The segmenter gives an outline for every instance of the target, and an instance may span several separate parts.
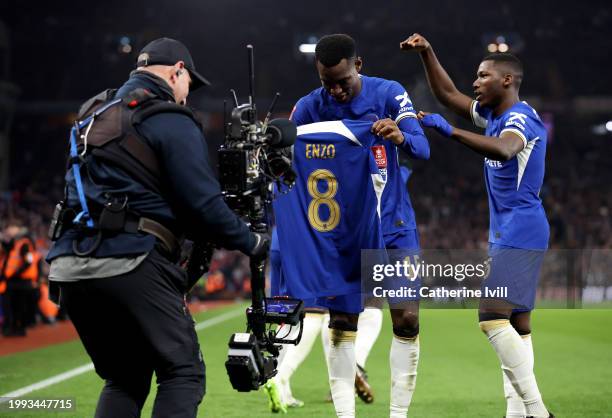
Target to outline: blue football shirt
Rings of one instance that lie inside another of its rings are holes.
[[[273,286],[277,293],[303,299],[351,294],[361,292],[361,249],[384,249],[380,217],[380,202],[385,183],[374,158],[373,149],[381,144],[382,140],[369,132],[372,122],[358,121],[331,121],[298,126],[298,134],[294,147],[293,168],[297,175],[296,183],[292,189],[279,191],[273,203],[276,223],[276,248],[280,248],[281,276]]]
[[[417,120],[412,102],[405,88],[397,82],[375,77],[361,75],[362,85],[361,92],[348,103],[338,103],[321,87],[298,100],[292,112],[291,118],[298,126],[311,123],[347,119],[355,120],[375,118],[379,119],[390,118],[396,121],[406,140],[400,147],[414,158],[425,159],[429,158],[429,144]],[[377,160],[387,183],[382,198],[382,227],[386,237],[400,231],[416,229],[415,216],[405,184],[401,179],[397,147],[390,141],[383,141],[384,150],[378,152]]]
[[[547,131],[536,111],[525,102],[518,102],[496,118],[492,113],[491,109],[479,106],[478,102],[473,100],[471,110],[472,119],[475,125],[485,129],[485,135],[498,138],[505,132],[512,132],[524,141],[524,149],[508,161],[503,162],[484,158],[484,174],[489,203],[490,219],[489,242],[496,244],[525,249],[544,249],[548,248],[549,226],[539,193],[543,183],[545,168],[545,158],[547,142]]]

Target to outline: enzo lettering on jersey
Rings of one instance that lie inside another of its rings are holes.
[[[319,144],[307,143],[305,146],[305,155],[307,159],[331,159],[335,158],[336,152],[335,146],[332,144]]]

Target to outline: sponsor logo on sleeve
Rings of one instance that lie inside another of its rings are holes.
[[[518,122],[514,121],[508,121],[505,123],[505,127],[508,127],[513,126],[518,128],[522,131],[524,131],[526,127]]]
[[[400,102],[399,106],[402,107],[406,106],[409,102],[410,103],[412,107],[412,104],[409,97],[407,92],[405,92],[401,95],[397,95],[395,98],[396,100]]]
[[[401,107],[398,113],[398,115],[405,113],[414,113],[414,110],[412,106]]]
[[[515,112],[510,112],[510,116],[506,121],[505,125],[506,127],[510,126],[514,126],[518,128],[523,131],[525,130],[525,125],[527,121],[527,115],[521,113]]]
[[[485,164],[489,167],[493,169],[503,168],[503,163],[500,161],[494,160],[487,158],[485,158]]]

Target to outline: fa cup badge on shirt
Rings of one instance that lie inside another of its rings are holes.
[[[375,145],[370,148],[374,156],[379,172],[385,182],[387,179],[387,165],[388,167],[386,152],[384,145]]]

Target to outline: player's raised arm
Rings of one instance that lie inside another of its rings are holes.
[[[510,129],[503,131],[498,138],[481,135],[451,126],[440,114],[432,114],[420,111],[418,117],[423,126],[437,130],[441,135],[455,139],[485,157],[499,161],[508,161],[525,148],[527,144],[527,141],[522,133],[514,129]]]
[[[429,42],[421,35],[416,33],[400,43],[400,49],[407,51],[414,51],[419,53],[426,72],[428,82],[433,93],[438,100],[445,106],[449,108],[457,114],[471,121],[470,110],[472,99],[458,90],[450,77],[438,60]]]

